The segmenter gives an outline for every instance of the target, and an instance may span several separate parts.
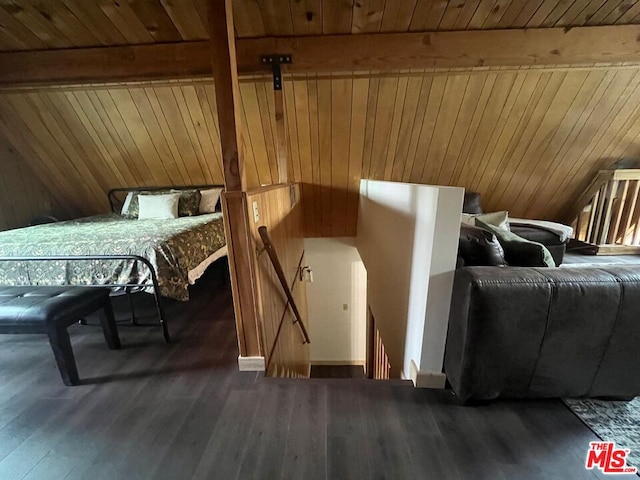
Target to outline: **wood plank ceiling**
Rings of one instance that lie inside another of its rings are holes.
[[[515,216],[558,218],[596,171],[622,158],[640,156],[640,67],[633,65],[597,65],[576,67],[494,68],[389,72],[336,72],[332,74],[288,77],[284,87],[290,155],[290,177],[303,184],[307,236],[351,236],[355,234],[359,179],[367,178],[462,186],[482,192],[488,210],[507,209]],[[85,214],[102,213],[107,208],[105,191],[117,186],[204,183],[222,183],[215,95],[209,79],[132,84],[0,90],[0,138],[63,203]],[[235,12],[236,33],[242,37],[274,35],[593,25],[640,22],[640,2],[566,0],[346,1],[283,0],[279,1],[237,0]],[[206,38],[204,0],[158,1],[0,0],[0,49],[17,50],[193,40]],[[277,182],[273,94],[268,80],[258,78],[241,82],[247,177],[250,186]],[[0,163],[9,157],[0,150]]]
[[[607,25],[640,23],[640,3],[625,0],[339,0],[235,0],[234,7],[236,35],[241,38],[271,36],[423,31],[469,30],[511,28],[565,27],[589,25]],[[25,50],[187,41],[207,39],[206,0],[102,0],[90,2],[83,0],[0,0],[0,51]]]

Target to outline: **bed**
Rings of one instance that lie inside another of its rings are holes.
[[[0,232],[0,285],[109,285],[114,293],[144,291],[155,295],[161,324],[167,340],[168,336],[160,296],[186,302],[189,298],[188,286],[196,281],[211,263],[227,254],[222,212],[175,218],[166,220],[127,218],[119,214],[123,195],[140,189],[114,189],[109,194],[112,213]],[[164,190],[177,187],[159,187],[145,190]],[[191,186],[178,189],[215,187],[211,186]]]

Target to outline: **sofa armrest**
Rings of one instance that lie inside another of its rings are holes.
[[[545,322],[551,296],[551,287],[547,279],[534,268],[520,267],[499,268],[495,267],[466,267],[456,271],[452,295],[445,355],[445,370],[448,380],[460,401],[494,399],[500,396],[523,397],[527,395],[546,327]]]
[[[640,306],[640,274],[636,269],[618,266],[607,269],[595,268],[564,268],[560,269],[513,267],[466,267],[456,271],[450,313],[444,365],[447,378],[460,400],[488,400],[500,397],[521,398],[607,396],[631,397],[640,394],[640,365],[637,354],[637,344],[640,334],[636,314]]]
[[[519,225],[511,224],[510,229],[512,232],[526,239],[540,243],[546,246],[563,245],[567,243],[560,240],[560,238],[557,234],[539,227],[524,225]]]
[[[564,254],[566,251],[566,242],[561,241],[559,236],[556,234],[547,230],[533,226],[517,225],[510,225],[510,230],[517,235],[528,240],[543,244],[550,252],[554,259],[556,266],[562,265]]]

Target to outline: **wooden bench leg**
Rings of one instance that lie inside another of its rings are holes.
[[[103,309],[99,313],[100,321],[105,339],[107,344],[110,349],[117,349],[121,346],[116,324],[112,307],[111,302],[108,300]]]
[[[64,384],[69,386],[79,384],[79,377],[75,360],[71,345],[70,339],[66,327],[51,325],[47,325],[47,331],[51,347]]]

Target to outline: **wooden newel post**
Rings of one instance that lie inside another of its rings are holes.
[[[223,195],[223,208],[227,241],[229,253],[229,261],[240,356],[245,357],[263,356],[261,345],[256,305],[255,273],[252,258],[253,253],[246,200],[246,182],[244,171],[240,109],[240,102],[233,21],[232,0],[209,0],[208,7],[209,26],[211,41],[211,53],[223,163],[225,187],[226,191]]]

